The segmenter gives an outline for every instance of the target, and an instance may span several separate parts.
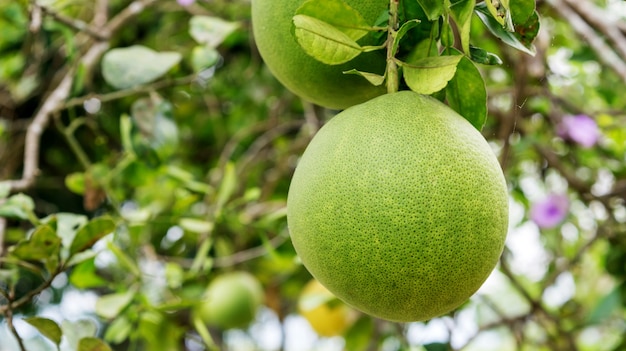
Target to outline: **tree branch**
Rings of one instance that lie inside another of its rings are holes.
[[[60,110],[70,93],[77,64],[69,68],[54,90],[48,96],[41,107],[36,113],[26,132],[22,179],[17,180],[7,181],[10,187],[12,192],[23,191],[31,187],[39,173],[39,153],[41,136],[49,123],[51,115],[56,111]],[[136,0],[130,4],[112,19],[106,25],[101,32],[103,37],[109,37],[123,26],[128,21],[143,10],[148,6],[156,2],[156,0]],[[101,56],[109,47],[108,41],[100,41],[102,42],[91,43],[89,48],[78,63],[86,67],[91,67],[96,64]]]
[[[598,34],[591,25],[590,25],[573,10],[566,2],[566,0],[545,0],[552,7],[563,17],[568,21],[571,26],[580,36],[584,38],[592,49],[596,52],[598,59],[611,68],[617,73],[624,82],[626,82],[626,64]]]

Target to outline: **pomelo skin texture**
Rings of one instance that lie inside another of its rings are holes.
[[[205,324],[225,329],[236,328],[244,328],[255,318],[257,310],[263,302],[264,294],[261,285],[254,276],[246,272],[230,272],[219,276],[210,283],[205,294],[204,300],[197,311]]]
[[[422,321],[447,313],[464,303],[482,284],[496,265],[503,249],[508,225],[508,197],[505,179],[496,158],[485,139],[469,122],[445,105],[434,99],[408,91],[404,91],[379,97],[341,112],[320,129],[305,151],[295,171],[288,194],[288,224],[293,244],[303,263],[310,273],[340,299],[370,315],[397,322]]]
[[[305,53],[297,42],[291,31],[293,16],[304,0],[252,0],[252,21],[254,37],[260,53],[273,75],[287,88],[304,99],[322,106],[335,109],[342,109],[361,103],[386,92],[384,86],[376,87],[360,76],[343,74],[342,72],[352,69],[380,74],[384,73],[386,63],[385,50],[361,54],[351,61],[341,65],[327,65],[322,63]],[[368,23],[373,25],[379,16],[388,8],[389,0],[345,0],[345,2],[360,13]],[[367,35],[360,44],[374,44],[367,41]]]

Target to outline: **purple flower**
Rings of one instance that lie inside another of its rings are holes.
[[[551,194],[547,198],[532,205],[530,212],[530,218],[541,228],[552,228],[562,222],[568,213],[569,203],[567,196],[563,195]]]
[[[558,134],[565,139],[568,139],[573,141],[585,148],[589,148],[595,145],[599,138],[600,132],[596,123],[592,118],[586,115],[568,115],[563,118],[558,128]]]
[[[195,1],[196,0],[177,0],[178,4],[182,6],[188,6],[192,5]]]

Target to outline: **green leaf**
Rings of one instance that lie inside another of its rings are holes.
[[[107,243],[107,248],[114,254],[121,265],[128,270],[130,274],[135,275],[133,276],[138,277],[141,275],[141,271],[132,258],[112,242]]]
[[[217,196],[215,207],[215,218],[219,218],[221,214],[222,210],[236,189],[237,185],[237,177],[234,164],[230,162],[225,166]]]
[[[98,338],[94,337],[86,337],[79,340],[77,351],[112,351],[109,345],[102,340]]]
[[[410,89],[418,93],[428,95],[434,93],[443,89],[454,76],[459,62],[463,56],[452,55],[454,56],[447,56],[429,57],[423,58],[409,64],[405,63],[401,63],[403,70],[405,80]]]
[[[174,52],[158,52],[143,46],[136,45],[128,47],[112,49],[103,56],[102,63],[102,73],[106,82],[115,88],[120,89],[124,89],[149,83],[163,76],[173,67],[178,64],[182,57],[180,53]]]
[[[27,261],[45,261],[56,258],[58,260],[61,243],[61,239],[57,236],[55,231],[49,225],[41,225],[35,229],[30,239],[21,242],[16,245],[11,252],[11,255],[20,259]]]
[[[394,40],[392,48],[392,55],[395,56],[398,50],[398,49],[400,42],[404,36],[408,33],[408,31],[417,26],[420,22],[418,19],[413,19],[402,24],[400,28],[397,32],[395,37]]]
[[[193,218],[181,218],[179,221],[179,225],[184,229],[191,232],[196,233],[210,233],[214,227],[214,223],[210,221]]]
[[[426,14],[429,20],[434,21],[438,19],[444,12],[444,6],[445,0],[416,0],[420,5]]]
[[[533,56],[535,55],[535,47],[529,44],[528,46],[523,43],[514,32],[505,30],[491,15],[487,9],[484,2],[475,6],[476,11],[475,11],[479,18],[485,25],[491,33],[500,39],[506,44],[516,49]]]
[[[77,264],[71,272],[69,279],[71,284],[80,289],[86,289],[104,286],[107,284],[107,281],[98,275],[96,271],[95,262],[95,258],[93,257],[79,264]]]
[[[30,220],[30,214],[34,210],[35,206],[33,199],[30,196],[20,193],[12,196],[8,198],[6,202],[0,205],[0,216],[4,217],[15,218],[25,220]]]
[[[539,32],[540,26],[539,18],[537,12],[533,12],[526,22],[520,25],[516,26],[514,35],[518,40],[521,44],[528,48],[532,48],[533,53],[535,49],[533,45],[533,42]]]
[[[600,324],[612,315],[621,308],[622,304],[621,291],[620,292],[621,286],[618,285],[608,294],[598,301],[587,317],[585,322],[588,324]]]
[[[373,73],[359,71],[355,69],[353,69],[348,71],[342,72],[345,74],[351,74],[360,76],[364,78],[369,81],[372,85],[378,86],[382,85],[385,79],[385,77],[386,76]]]
[[[119,315],[131,302],[134,298],[136,294],[136,290],[128,290],[128,291],[101,296],[96,303],[95,312],[100,316],[106,319],[112,319]]]
[[[189,33],[196,42],[207,45],[210,48],[216,48],[231,34],[241,26],[238,23],[226,21],[220,18],[205,16],[193,16],[189,22]]]
[[[374,332],[374,328],[373,319],[368,316],[362,316],[352,325],[345,335],[345,350],[364,350],[368,349],[368,345],[372,342],[371,336]]]
[[[71,350],[76,350],[78,346],[79,340],[85,337],[92,337],[96,335],[97,330],[97,326],[93,320],[85,319],[81,319],[73,322],[66,320],[62,320],[61,326],[63,333],[68,345]]]
[[[488,11],[492,18],[508,31],[512,31],[513,27],[511,15],[508,6],[508,1],[502,0],[485,0],[483,3],[486,7]]]
[[[65,177],[65,184],[68,189],[74,193],[80,195],[84,195],[85,191],[85,176],[83,172],[77,172],[69,174]]]
[[[487,115],[487,95],[484,81],[479,71],[476,67],[467,57],[463,57],[457,66],[457,70],[455,75],[446,88],[446,96],[449,106],[465,118],[476,128],[480,131],[484,125]]]
[[[219,61],[220,55],[216,49],[208,46],[197,46],[192,49],[191,58],[192,66],[195,72],[199,72],[212,67],[216,65]]]
[[[477,63],[488,65],[500,65],[504,62],[495,54],[489,52],[481,48],[470,46],[470,59]]]
[[[536,0],[516,0],[511,2],[510,3],[510,10],[512,18],[514,24],[523,24],[527,22],[532,14],[535,13],[536,4]]]
[[[296,11],[295,15],[303,15],[317,19],[330,25],[342,32],[354,41],[356,41],[366,35],[371,28],[362,16],[358,12],[341,0],[307,0]]]
[[[34,327],[44,336],[48,339],[52,341],[58,347],[60,344],[62,336],[62,331],[58,324],[50,319],[39,317],[30,317],[23,320],[28,323]]]
[[[79,229],[70,247],[70,256],[83,251],[91,247],[96,242],[105,236],[111,233],[115,230],[115,223],[111,218],[105,217],[101,217],[94,219]]]
[[[330,65],[338,65],[350,61],[359,55],[363,50],[358,43],[343,32],[328,23],[306,15],[296,15],[293,19],[293,23],[295,27],[294,33],[297,41],[306,53],[321,62]]]
[[[133,329],[133,325],[127,316],[122,315],[112,321],[108,327],[104,336],[105,341],[115,344],[119,344],[126,340],[130,334]]]
[[[0,182],[0,199],[3,199],[10,195],[11,188],[9,182]],[[2,128],[1,124],[0,126],[0,130]],[[2,135],[1,131],[0,133],[0,137]]]
[[[458,27],[462,46],[464,53],[469,53],[470,49],[470,36],[471,22],[473,11],[477,0],[461,0],[452,4],[450,8],[452,17],[456,23]]]

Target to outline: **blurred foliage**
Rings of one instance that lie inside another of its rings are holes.
[[[289,180],[300,155],[317,129],[335,113],[306,103],[283,88],[265,68],[251,38],[249,0],[202,0],[185,7],[173,0],[135,1],[140,11],[112,33],[95,30],[127,12],[132,1],[20,0],[0,3],[0,179],[20,179],[26,130],[33,117],[67,74],[73,79],[69,95],[55,110],[41,138],[38,179],[25,193],[13,193],[6,182],[0,182],[0,349],[17,349],[17,338],[30,350],[202,350],[206,348],[277,350],[347,349],[352,350],[626,350],[626,105],[624,80],[604,63],[603,54],[572,33],[571,21],[553,1],[537,2],[542,28],[535,44],[535,57],[513,50],[491,34],[477,15],[470,22],[475,59],[502,65],[479,65],[487,86],[489,114],[482,132],[500,157],[510,189],[512,209],[509,239],[499,267],[481,290],[459,310],[425,323],[396,324],[361,316],[341,337],[317,338],[297,312],[298,295],[311,277],[299,262],[288,237],[285,206]],[[263,286],[266,301],[254,324],[241,330],[221,330],[203,325],[192,317],[209,283],[224,272],[250,271]],[[532,205],[552,193],[565,194],[570,202],[567,216],[554,228],[540,228],[529,218]],[[558,132],[564,115],[591,115],[602,133],[596,146],[585,148]],[[584,2],[603,13],[626,17],[626,8],[619,1]],[[90,47],[109,45],[95,65],[84,65],[82,60]]]

